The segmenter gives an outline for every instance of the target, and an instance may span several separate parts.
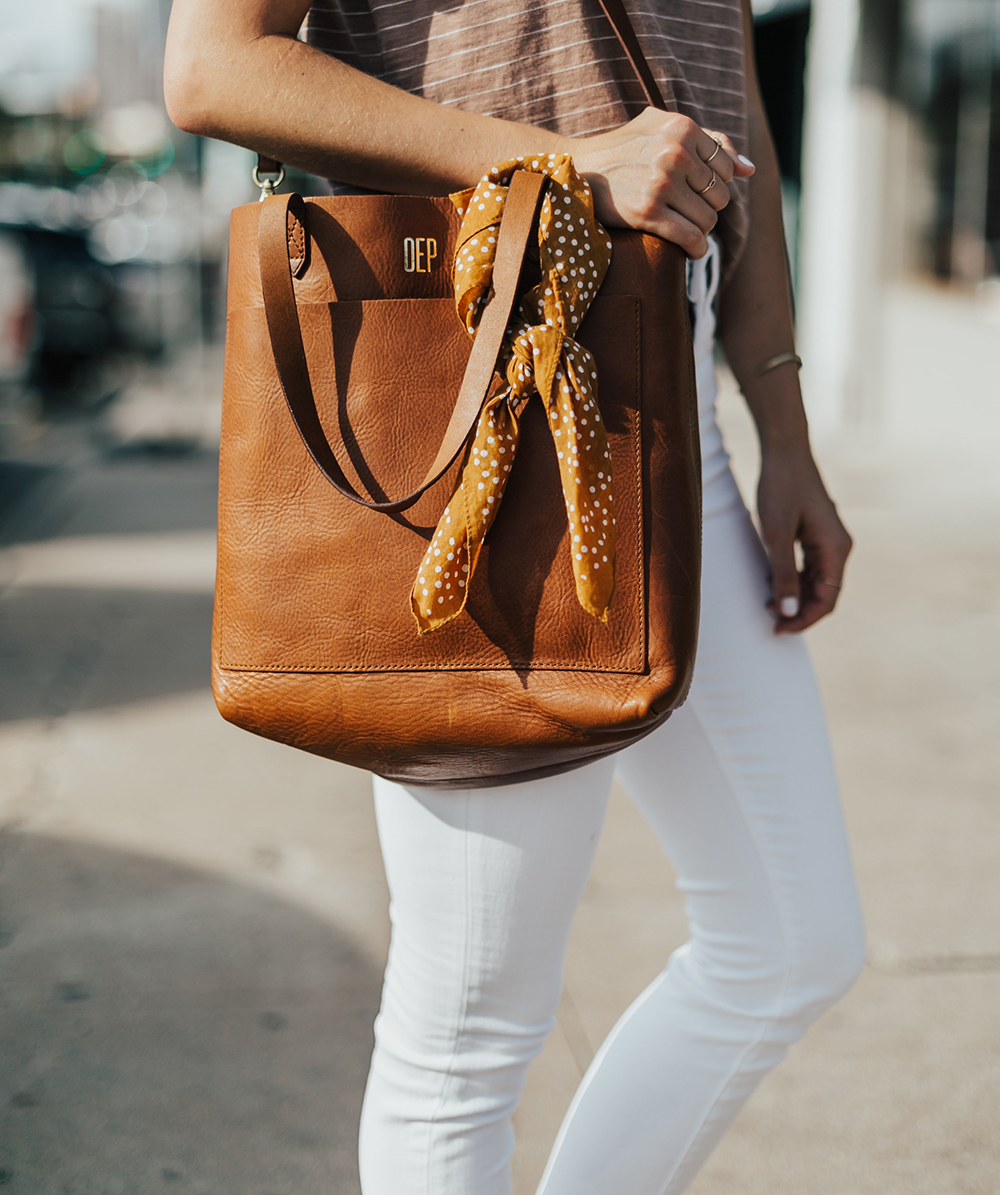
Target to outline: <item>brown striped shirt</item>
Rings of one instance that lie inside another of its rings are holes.
[[[585,136],[613,129],[643,111],[645,100],[628,62],[596,0],[316,0],[310,11],[305,37],[312,44],[351,65],[404,90],[453,107],[541,127],[569,136]],[[741,0],[625,0],[632,22],[667,104],[707,128],[727,132],[740,152],[748,150]],[[722,214],[719,227],[730,269],[741,251],[747,228],[746,183],[733,185],[733,200]]]

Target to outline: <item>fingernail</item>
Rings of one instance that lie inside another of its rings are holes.
[[[750,159],[745,156],[741,154],[737,156],[741,163],[747,167],[755,169],[755,165]]]
[[[780,603],[780,610],[783,617],[790,618],[794,617],[798,614],[799,608],[799,599],[793,596],[789,596],[782,599]]]

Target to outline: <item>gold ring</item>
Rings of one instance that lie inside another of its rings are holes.
[[[712,179],[706,187],[698,191],[697,194],[702,195],[704,194],[715,186],[717,181],[717,174],[713,171]]]
[[[842,589],[842,582],[831,578],[821,578],[816,581],[816,584],[826,585],[838,589]]]
[[[711,163],[723,147],[722,141],[717,138],[712,138],[716,143],[716,148],[711,155],[709,159],[705,160],[707,165]]]

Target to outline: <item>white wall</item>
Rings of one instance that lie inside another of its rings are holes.
[[[927,196],[925,148],[915,120],[894,102],[853,82],[859,24],[859,0],[814,0],[808,58],[798,308],[798,346],[804,361],[803,389],[815,439],[861,439],[886,448],[967,451],[983,442],[994,446],[1000,430],[1000,331],[996,312],[955,289],[920,280],[913,270]]]
[[[864,225],[861,142],[864,113],[852,77],[860,14],[858,0],[814,0],[807,63],[798,307],[798,343],[804,361],[803,384],[814,435],[820,438],[839,432],[849,420],[859,372],[857,350],[859,303],[868,269],[862,259]]]

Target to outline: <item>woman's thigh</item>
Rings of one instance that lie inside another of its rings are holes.
[[[442,1012],[444,1025],[457,1025],[445,1006],[457,999],[483,998],[502,1017],[505,1009],[532,1008],[532,1016],[557,1001],[565,939],[590,868],[602,824],[614,762],[609,760],[558,776],[515,785],[481,789],[439,791],[375,780],[376,815],[390,893],[392,940],[389,968],[404,985],[408,1003]],[[499,999],[494,1006],[487,998],[494,988]],[[468,1024],[469,1007],[462,1010]]]
[[[509,1190],[509,1164],[514,1142],[510,1119],[519,1099],[528,1068],[554,1026],[569,930],[590,869],[603,820],[615,761],[609,759],[561,776],[501,788],[444,792],[375,781],[376,814],[390,893],[391,946],[362,1121],[361,1144],[362,1186],[367,1195],[501,1195]]]

